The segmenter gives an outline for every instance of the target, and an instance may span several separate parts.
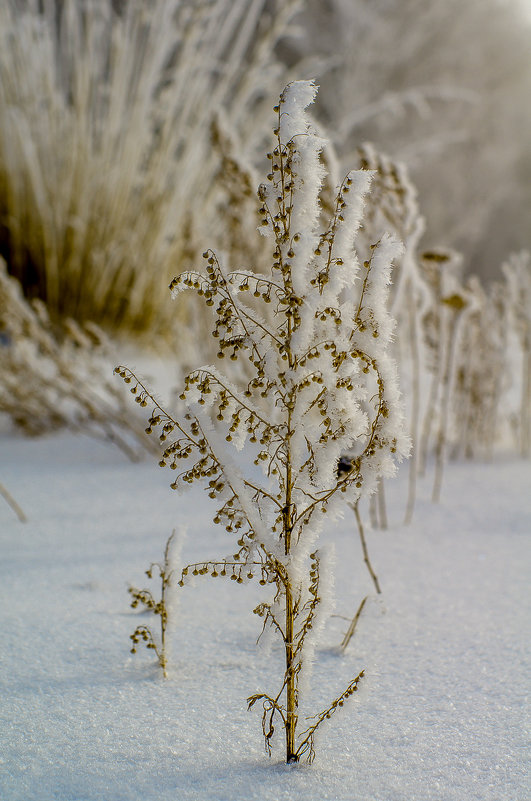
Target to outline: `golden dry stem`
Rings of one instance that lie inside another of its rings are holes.
[[[11,494],[0,481],[0,495],[5,499],[8,504],[16,514],[20,522],[27,522],[27,518],[22,509]]]
[[[354,634],[357,624],[362,612],[368,597],[369,596],[365,596],[360,603],[358,608],[340,645],[341,650],[344,651],[348,645]]]
[[[377,593],[381,595],[381,591],[378,579],[375,573],[370,560],[364,530],[362,519],[359,510],[359,503],[357,503],[352,507],[355,515],[363,554],[363,558],[374,585]]]

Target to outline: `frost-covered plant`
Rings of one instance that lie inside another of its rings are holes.
[[[167,655],[166,634],[169,618],[169,610],[168,591],[171,586],[171,581],[176,569],[176,548],[180,545],[174,530],[166,542],[163,563],[151,563],[149,567],[145,572],[149,579],[153,579],[153,572],[157,570],[160,580],[160,599],[157,601],[149,589],[138,589],[132,585],[127,589],[131,596],[131,607],[136,608],[140,605],[157,616],[159,616],[160,624],[160,636],[156,637],[147,625],[138,625],[130,638],[132,642],[131,653],[137,653],[137,646],[141,641],[145,643],[146,648],[154,650],[158,659],[158,663],[162,670],[164,678],[167,678]]]
[[[448,351],[446,339],[451,332],[447,322],[449,307],[443,303],[444,297],[450,294],[447,290],[448,282],[452,285],[453,292],[459,284],[462,267],[462,258],[457,252],[443,248],[434,248],[421,254],[420,265],[429,300],[423,311],[420,322],[421,328],[419,333],[425,350],[425,369],[429,377],[429,385],[423,413],[419,446],[419,473],[424,473],[435,426],[439,417],[438,413],[442,391],[443,374],[445,355]]]
[[[509,328],[505,287],[499,282],[493,283],[487,290],[474,275],[465,283],[471,307],[464,320],[460,344],[456,354],[454,387],[452,395],[452,458],[463,456],[467,458],[491,457],[500,441],[503,427],[509,426],[507,396],[513,385],[511,363],[508,352]]]
[[[258,692],[248,699],[249,707],[261,703],[263,732],[268,750],[277,724],[284,730],[287,763],[314,756],[314,732],[356,691],[362,672],[300,732],[299,715],[301,674],[309,668],[318,633],[324,621],[330,590],[325,550],[317,544],[323,527],[348,502],[354,504],[375,490],[378,477],[394,475],[396,461],[408,452],[394,362],[388,354],[394,324],[386,308],[391,262],[401,254],[401,244],[385,234],[359,259],[354,246],[372,173],[362,170],[349,173],[340,186],[325,231],[319,233],[319,195],[325,172],[320,159],[323,142],[313,131],[305,111],[317,92],[313,81],[288,84],[275,108],[277,122],[267,181],[259,186],[263,232],[273,238],[273,259],[267,275],[245,270],[227,272],[213,250],[205,251],[206,272],[186,271],[171,282],[174,295],[187,288],[195,289],[214,313],[213,336],[218,343],[218,357],[228,365],[225,373],[210,365],[193,370],[186,378],[181,398],[187,411],[178,419],[160,407],[146,387],[124,366],[115,369],[124,380],[133,382],[141,406],[152,405],[148,431],[157,430],[166,446],[160,464],[175,469],[174,490],[200,480],[218,507],[214,519],[238,540],[231,557],[204,561],[182,569],[181,585],[192,575],[228,576],[239,584],[255,576],[273,589],[273,599],[260,603],[254,611],[283,642],[286,669],[276,692]],[[348,453],[348,470],[338,471],[339,459]]]
[[[502,267],[503,279],[485,288],[476,276],[462,279],[462,257],[453,251],[439,248],[424,252],[419,259],[420,275],[425,287],[424,298],[419,317],[424,377],[428,384],[427,398],[424,404],[419,456],[420,470],[424,471],[429,452],[433,451],[435,459],[433,501],[440,499],[444,466],[449,457],[491,457],[500,445],[507,447],[511,427],[521,454],[526,455],[531,414],[530,359],[529,351],[531,326],[529,320],[531,274],[527,253],[515,255]]]
[[[422,406],[422,378],[426,370],[425,357],[420,335],[421,319],[429,303],[429,296],[419,263],[419,243],[425,228],[424,219],[420,213],[416,189],[412,183],[405,165],[380,152],[372,144],[366,143],[356,149],[356,155],[360,167],[375,172],[360,232],[361,239],[368,244],[377,240],[384,232],[389,231],[397,236],[403,243],[403,252],[393,268],[393,283],[388,301],[388,307],[397,324],[400,334],[394,342],[394,355],[397,360],[401,387],[408,404],[409,432],[412,443],[412,451],[409,466],[409,486],[405,522],[411,522],[415,500],[418,444],[418,423]],[[371,499],[370,510],[373,525],[385,528],[386,513],[382,482],[380,481],[378,495]]]
[[[529,252],[523,251],[517,254],[513,254],[502,267],[502,271],[505,278],[508,320],[520,351],[520,399],[518,421],[518,436],[520,443],[520,451],[523,456],[529,456],[531,452],[531,256]]]
[[[530,451],[531,399],[531,276],[529,253],[525,252],[512,255],[502,266],[502,280],[495,282],[485,289],[475,276],[468,280],[466,289],[472,305],[465,318],[455,368],[455,388],[453,394],[453,433],[454,441],[453,454],[469,457],[492,456],[496,448],[511,446],[523,456],[528,456]]]
[[[4,262],[0,260],[0,412],[8,415],[15,426],[28,435],[35,436],[62,428],[80,431],[116,444],[129,458],[135,459],[147,449],[158,453],[154,444],[145,434],[141,421],[131,412],[124,393],[110,380],[112,364],[112,346],[98,327],[88,323],[82,326],[68,319],[59,324],[53,324],[43,303],[35,300],[32,304],[24,297],[19,282],[8,274]]]
[[[471,309],[471,294],[461,282],[462,259],[459,253],[442,248],[423,252],[420,262],[428,298],[420,318],[421,329],[418,336],[422,337],[425,352],[425,366],[427,373],[431,374],[427,399],[424,409],[421,438],[419,444],[419,470],[424,471],[432,436],[435,455],[435,469],[432,499],[436,503],[440,498],[444,466],[447,459],[450,436],[452,398],[454,393],[456,381],[456,356],[461,346],[464,319]]]
[[[432,498],[432,502],[438,502],[440,498],[444,466],[447,458],[448,431],[451,408],[451,399],[455,383],[455,360],[463,325],[464,314],[469,305],[469,301],[465,293],[457,290],[447,295],[442,298],[444,327],[443,332],[443,355],[441,381],[441,393],[438,424],[435,442],[435,472]]]
[[[210,122],[218,109],[224,108],[231,125],[249,146],[258,141],[256,133],[268,109],[266,90],[286,72],[274,55],[275,45],[289,33],[289,22],[300,0],[199,0],[193,3],[186,0],[45,0],[4,0],[0,5],[0,252],[8,259],[10,272],[22,281],[27,294],[45,300],[52,316],[67,316],[139,332],[147,328],[168,334],[168,319],[176,320],[167,301],[167,285],[178,264],[188,263],[190,252],[197,253],[197,234],[207,229],[212,236],[224,226],[223,210],[213,186],[220,158],[211,144]]]
[[[257,271],[267,268],[267,254],[261,246],[261,238],[257,228],[259,220],[256,190],[257,181],[254,170],[248,159],[244,158],[242,145],[223,113],[218,113],[212,124],[212,147],[219,157],[219,169],[214,178],[214,191],[223,186],[223,192],[219,197],[219,216],[223,221],[223,229],[218,236],[218,247],[222,248],[226,258],[232,262],[243,263],[253,262]]]

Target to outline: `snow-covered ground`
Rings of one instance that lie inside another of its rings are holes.
[[[525,693],[529,687],[529,581],[531,517],[531,463],[515,460],[453,464],[447,469],[441,505],[430,505],[428,482],[421,484],[413,526],[402,528],[407,478],[405,472],[387,486],[390,530],[367,532],[371,556],[384,593],[377,598],[363,565],[354,518],[348,509],[343,522],[332,524],[324,537],[336,546],[336,617],[331,618],[317,652],[310,693],[303,699],[303,713],[316,714],[338,695],[362,667],[367,671],[359,690],[320,733],[314,765],[283,765],[281,731],[271,760],[264,752],[258,708],[247,713],[246,697],[259,690],[272,692],[280,683],[282,653],[255,645],[261,622],[251,611],[269,592],[253,582],[245,586],[207,576],[180,590],[176,625],[171,634],[170,677],[164,682],[149,650],[131,654],[129,636],[137,624],[158,622],[129,607],[128,584],[157,588],[143,573],[151,561],[161,559],[166,539],[174,527],[188,526],[182,557],[187,561],[230,553],[229,536],[211,523],[212,509],[199,489],[179,497],[168,488],[172,475],[150,462],[128,464],[118,450],[81,436],[65,434],[32,441],[4,434],[0,439],[0,479],[22,506],[29,520],[23,525],[0,496],[0,800],[5,801],[356,801],[525,801],[528,797]],[[340,656],[337,645],[363,595],[370,595],[349,648]]]

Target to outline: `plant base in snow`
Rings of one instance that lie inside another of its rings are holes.
[[[152,633],[150,628],[144,625],[137,626],[130,638],[132,642],[131,653],[136,653],[138,644],[142,641],[148,649],[154,649],[165,679],[167,676],[167,663],[166,634],[168,623],[167,594],[174,571],[171,566],[171,547],[176,534],[174,530],[166,543],[163,564],[152,563],[146,572],[147,577],[152,579],[154,570],[158,571],[161,583],[160,601],[156,601],[150,590],[144,589],[140,590],[131,586],[128,590],[132,597],[131,607],[136,608],[140,605],[160,618],[160,636],[158,640]]]

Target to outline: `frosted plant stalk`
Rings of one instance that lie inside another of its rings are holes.
[[[263,233],[272,239],[273,251],[269,274],[260,274],[247,270],[226,271],[221,260],[212,250],[205,251],[206,272],[186,271],[171,282],[174,296],[188,288],[194,289],[214,312],[213,336],[218,344],[218,358],[228,364],[224,372],[212,365],[201,366],[186,377],[181,398],[187,411],[178,419],[162,409],[145,386],[125,367],[116,368],[142,406],[153,406],[147,432],[158,431],[166,448],[160,463],[176,470],[172,488],[179,489],[199,479],[219,506],[214,519],[238,540],[233,555],[186,566],[180,579],[183,585],[190,575],[228,576],[239,584],[257,575],[261,584],[273,586],[273,599],[258,605],[254,612],[281,637],[285,653],[285,672],[277,692],[259,692],[248,699],[249,707],[261,703],[263,732],[268,750],[279,719],[285,734],[287,763],[314,757],[314,731],[356,691],[362,673],[300,733],[300,679],[309,666],[316,639],[325,618],[330,591],[322,565],[327,553],[319,541],[324,525],[348,503],[354,504],[376,490],[379,477],[392,475],[409,448],[398,389],[395,365],[389,353],[394,324],[386,307],[392,262],[401,254],[401,245],[391,236],[383,235],[360,260],[354,246],[372,173],[360,170],[348,174],[339,188],[327,226],[321,232],[319,195],[325,174],[320,157],[324,142],[314,131],[306,110],[318,91],[312,81],[288,84],[276,108],[275,145],[268,155],[270,171],[258,190]],[[339,458],[347,452],[349,467],[338,475]],[[261,468],[260,478],[252,464]]]

